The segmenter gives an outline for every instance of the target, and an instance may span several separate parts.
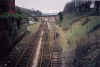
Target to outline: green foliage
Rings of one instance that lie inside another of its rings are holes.
[[[81,20],[80,20],[77,22],[75,23],[79,23],[80,21],[80,24],[74,24],[72,24],[71,28],[68,30],[71,30],[71,32],[67,33],[67,36],[69,37],[67,37],[70,45],[73,45],[77,39],[81,38],[79,37],[83,37],[87,35],[88,35],[89,32],[91,32],[91,30],[96,30],[94,28],[99,25],[100,25],[100,21],[99,18],[93,17],[89,17],[90,22],[89,20],[88,23],[84,25],[81,24],[82,23],[84,22]],[[82,18],[82,19],[86,20],[83,18]]]
[[[63,15],[61,11],[58,15],[59,15],[59,18],[61,22],[63,19]]]
[[[70,42],[70,45],[72,45],[76,39],[77,40],[80,36],[81,37],[86,35],[86,29],[83,27],[85,26],[79,25],[75,26],[72,26],[71,33],[70,31],[67,35],[69,36],[67,37],[69,42]]]
[[[1,15],[0,16],[2,18],[14,17],[18,19],[22,19],[24,16],[24,14],[21,14],[17,13],[11,14],[7,12]]]
[[[19,19],[20,19],[24,18],[24,14],[21,14],[15,13],[13,16]]]
[[[90,18],[91,21],[83,27],[87,29],[87,33],[94,29],[94,27],[95,27],[100,24],[100,22],[99,18],[97,18],[93,17],[95,18]]]

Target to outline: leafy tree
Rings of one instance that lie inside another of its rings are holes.
[[[63,15],[61,11],[58,15],[59,15],[59,20],[62,21],[63,19]]]

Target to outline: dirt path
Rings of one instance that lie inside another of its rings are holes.
[[[42,45],[42,39],[44,31],[41,31],[40,39],[38,43],[38,47],[37,47],[35,55],[33,62],[33,66],[31,67],[37,67],[38,65],[40,54],[41,50],[40,52]]]

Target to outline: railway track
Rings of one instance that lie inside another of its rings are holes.
[[[32,47],[31,50],[29,46],[26,46],[28,47],[24,46],[23,44],[24,47],[23,48],[21,46],[22,46],[22,45],[20,46],[17,46],[21,48],[15,48],[14,51],[12,51],[10,55],[4,59],[2,64],[0,64],[1,67],[26,67],[26,64],[30,55],[30,54]],[[19,52],[19,50],[20,50],[20,51]]]
[[[58,43],[57,44],[57,39],[58,35],[56,34],[58,34],[55,30],[53,33],[53,39],[54,43],[52,44],[51,53],[51,67],[61,67],[62,61],[61,54],[62,50]]]
[[[1,62],[0,60],[0,67],[30,67],[31,64],[33,60],[32,59],[33,55],[34,57],[34,52],[33,52],[35,49],[35,47],[37,44],[40,37],[40,33],[42,29],[43,25],[44,24],[41,24],[38,30],[33,37],[33,43],[35,44],[20,44],[16,45],[16,46],[9,55],[10,56],[5,57]],[[34,49],[34,50],[33,50],[33,49]]]
[[[44,29],[44,33],[42,43],[43,46],[41,50],[41,55],[39,65],[38,67],[61,67],[62,62],[61,57],[61,51],[62,51],[60,47],[58,46],[56,45],[58,45],[56,40],[57,38],[57,34],[54,30],[51,34],[53,35],[51,37],[50,34],[50,30],[48,29],[48,25],[46,25]],[[53,43],[51,44],[49,42],[51,40],[52,40]],[[51,46],[49,45],[53,45]],[[52,38],[53,39],[51,39],[51,38]]]
[[[38,67],[50,67],[51,61],[50,51],[49,44],[49,35],[48,37],[49,33],[48,26],[46,23],[44,29],[43,27],[44,32],[42,42],[42,46],[41,53],[40,62]]]
[[[61,67],[62,62],[61,59],[61,51],[62,51],[60,47],[58,46],[56,45],[58,45],[57,42],[57,32],[55,31],[52,32],[50,36],[50,32],[52,31],[49,30],[47,22],[43,22],[45,23],[41,24],[38,30],[35,34],[33,39],[34,45],[32,44],[24,45],[26,44],[19,45],[18,44],[16,48],[14,48],[14,49],[8,57],[4,59],[6,60],[4,62],[1,66],[0,64],[0,67]],[[50,39],[53,43],[51,45],[50,43]],[[41,35],[41,32],[43,32],[43,35]],[[40,41],[41,43],[39,44],[38,42]],[[39,56],[38,58],[37,56],[38,54]],[[38,64],[35,64],[36,62]],[[39,48],[38,50],[36,49]],[[35,63],[33,63],[34,61]],[[40,45],[42,46],[39,46]],[[36,54],[36,57],[35,55]]]
[[[51,67],[61,67],[62,62],[61,57],[61,52],[60,54],[61,51],[57,48],[53,48],[55,49],[52,49],[51,62]]]

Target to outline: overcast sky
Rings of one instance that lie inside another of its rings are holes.
[[[57,12],[62,11],[66,3],[70,1],[71,0],[16,0],[16,5],[20,6],[21,7],[32,9],[32,8],[36,10],[41,10],[42,12],[49,13],[53,13]]]

